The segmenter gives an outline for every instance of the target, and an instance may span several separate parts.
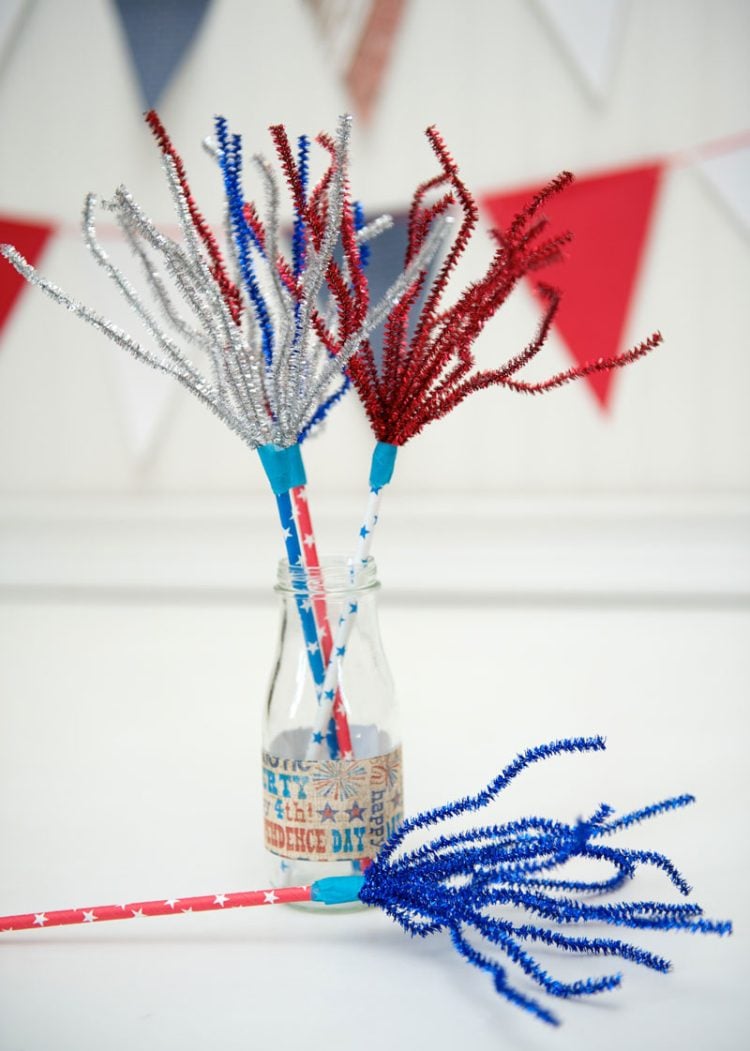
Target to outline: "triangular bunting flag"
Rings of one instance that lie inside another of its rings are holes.
[[[108,355],[117,387],[117,393],[129,449],[135,460],[140,463],[152,450],[159,433],[160,427],[175,390],[175,385],[164,375],[144,367],[127,354],[116,351]]]
[[[391,53],[406,5],[406,0],[305,0],[314,16],[327,48],[330,60],[343,77],[356,114],[366,122],[372,115],[390,58]]]
[[[662,164],[651,164],[581,178],[549,201],[543,210],[550,220],[550,232],[572,231],[573,241],[566,252],[567,260],[541,273],[540,277],[561,290],[564,295],[554,324],[577,364],[624,351],[623,339],[628,312],[646,242],[662,168]],[[508,193],[483,194],[482,203],[497,226],[507,226],[540,186],[536,185]],[[606,407],[615,372],[592,373],[587,379],[602,407]]]
[[[605,95],[610,84],[615,57],[618,33],[624,8],[625,0],[537,0],[537,5],[560,43],[566,55],[590,92],[600,99]]]
[[[366,274],[368,282],[370,302],[375,303],[384,297],[396,277],[403,270],[408,236],[408,212],[392,212],[393,225],[370,243]],[[412,318],[416,320],[421,305],[425,298],[433,276],[440,263],[440,257],[434,256],[429,266],[423,290],[412,311]],[[370,341],[375,350],[376,357],[379,361],[384,332],[383,326],[379,326],[370,337]]]
[[[148,110],[156,106],[189,48],[208,8],[210,0],[114,0],[132,55],[145,105]]]
[[[699,162],[699,170],[742,226],[746,233],[750,233],[750,142],[736,149],[716,155],[709,156]]]
[[[36,265],[54,229],[53,225],[23,221],[15,218],[0,216],[0,243],[12,244],[31,264]],[[22,276],[3,259],[0,263],[0,334],[11,313],[21,292],[28,285]]]

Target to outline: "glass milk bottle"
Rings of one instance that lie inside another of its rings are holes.
[[[350,559],[332,556],[313,569],[280,562],[275,590],[280,601],[280,630],[264,717],[262,758],[264,839],[271,863],[271,880],[275,886],[305,885],[325,876],[356,874],[364,860],[373,856],[402,820],[403,807],[400,732],[392,679],[381,643],[377,613],[378,579],[372,558],[355,569]]]

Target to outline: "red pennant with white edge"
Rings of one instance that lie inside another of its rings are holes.
[[[36,265],[50,237],[55,232],[55,227],[49,224],[22,221],[0,215],[0,243],[13,245],[32,265]],[[0,257],[0,333],[16,304],[21,293],[27,286],[25,279],[5,260]]]
[[[538,277],[562,291],[562,301],[555,320],[555,327],[576,363],[581,365],[601,357],[611,357],[627,349],[623,341],[628,314],[646,244],[663,166],[659,164],[650,164],[581,178],[544,205],[543,214],[549,218],[548,234],[572,231],[573,241],[567,248],[565,261],[542,271]],[[485,194],[480,200],[497,227],[506,227],[541,187],[537,184],[520,190]],[[602,407],[607,407],[616,371],[593,373],[585,378]]]

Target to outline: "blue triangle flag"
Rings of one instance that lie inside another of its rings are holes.
[[[163,92],[167,87],[190,46],[209,6],[211,0],[114,0],[131,51],[146,109],[156,107]]]
[[[370,303],[375,303],[384,296],[403,268],[408,239],[408,212],[391,211],[393,226],[379,235],[368,245],[369,253],[367,269]],[[409,336],[413,335],[420,309],[440,262],[439,254],[430,262],[424,287],[412,311],[412,322],[409,329]],[[381,359],[384,329],[381,325],[370,337],[370,342],[374,349],[377,362]]]

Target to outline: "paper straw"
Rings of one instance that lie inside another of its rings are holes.
[[[340,669],[358,608],[356,601],[345,601],[338,623],[331,656],[327,662],[316,721],[306,755],[307,760],[321,758],[323,753],[322,735],[333,714],[334,719],[340,714],[345,714],[338,686]],[[383,486],[370,489],[363,523],[360,529],[356,551],[350,563],[350,578],[353,586],[360,571],[368,562],[374,531],[378,520]]]
[[[0,933],[11,933],[23,930],[38,930],[50,927],[91,924],[95,922],[144,918],[197,912],[220,911],[235,908],[306,902],[312,901],[328,905],[356,902],[363,883],[362,875],[323,878],[307,886],[284,887],[181,898],[169,898],[120,904],[0,916]]]
[[[320,579],[320,564],[312,521],[305,488],[299,485],[291,490],[292,499],[301,538],[302,557],[307,569]],[[323,591],[319,589],[313,597],[313,608],[316,620],[323,662],[326,667],[330,664],[333,644],[326,599]],[[333,718],[338,752],[344,758],[351,758],[354,753],[346,710],[338,687],[335,691],[333,707]],[[321,733],[329,724],[331,716],[330,711],[332,706],[328,705],[328,714],[321,725],[315,724],[314,732]]]
[[[293,512],[290,492],[275,494],[293,589],[296,593],[295,598],[306,647],[308,661],[317,693],[321,690],[325,676],[325,671],[314,613],[311,605],[307,598],[308,589],[305,580],[300,578],[293,570],[302,564],[302,555],[299,535]]]

